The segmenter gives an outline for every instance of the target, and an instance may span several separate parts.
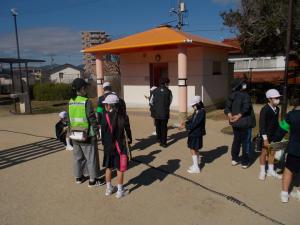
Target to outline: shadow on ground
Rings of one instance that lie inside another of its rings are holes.
[[[146,138],[136,139],[137,142],[132,147],[132,151],[135,150],[144,150],[158,142],[157,139],[156,135],[151,135]],[[183,139],[187,137],[187,133],[186,131],[182,131],[177,133],[169,135],[168,138],[168,147],[174,144],[181,139]],[[169,127],[168,130],[175,129],[170,127]]]
[[[205,165],[213,162],[220,157],[228,152],[228,146],[220,146],[215,149],[207,151],[200,151],[201,161],[200,167],[202,170],[205,166]]]
[[[152,184],[157,181],[158,181],[162,182],[168,175],[172,174],[177,170],[179,169],[180,165],[180,160],[178,159],[174,159],[172,160],[168,160],[167,164],[162,165],[157,167],[155,167],[155,170],[151,167],[147,169],[142,172],[137,176],[128,181],[128,183],[124,186],[128,187],[129,186],[134,186],[129,189],[130,193],[142,187],[151,185]]]
[[[8,168],[9,167],[22,163],[38,158],[51,154],[55,153],[64,149],[64,145],[53,138],[49,138],[51,139],[44,140],[21,146],[3,150],[0,151],[0,169]]]

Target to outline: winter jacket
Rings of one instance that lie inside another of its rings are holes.
[[[150,103],[152,107],[152,112],[153,118],[163,120],[169,119],[170,110],[170,106],[172,102],[172,93],[168,88],[164,86],[160,86],[153,91],[153,94],[150,100]]]
[[[115,119],[116,115],[116,112],[104,112],[101,123],[101,129],[102,143],[104,147],[104,151],[106,154],[113,155],[117,153],[117,152],[116,148],[114,143],[113,145],[112,139],[113,137],[108,124],[106,120],[106,114],[108,114],[111,122]],[[126,153],[125,136],[125,131],[129,140],[132,141],[132,136],[129,119],[127,115],[126,115],[125,119],[124,130],[119,131],[120,133],[118,140],[117,140],[123,153]]]
[[[279,126],[279,107],[276,107],[276,112],[274,112],[274,111],[269,104],[267,104],[261,109],[260,114],[259,125],[260,135],[267,135],[268,141],[271,142],[273,141],[276,134],[277,130]]]
[[[188,136],[191,137],[200,137],[205,135],[206,133],[205,127],[206,117],[206,113],[204,109],[200,109],[200,110],[195,111],[191,118],[188,120],[186,125],[188,132]]]
[[[254,128],[256,125],[255,115],[253,109],[250,96],[245,92],[241,91],[233,91],[229,96],[226,103],[224,112],[227,116],[230,112],[233,116],[236,115],[240,114],[243,116],[237,122],[230,124],[234,127],[239,128]]]

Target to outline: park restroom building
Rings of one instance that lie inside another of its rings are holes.
[[[229,91],[228,85],[230,80],[233,75],[233,68],[228,61],[228,52],[236,49],[234,47],[223,43],[214,41],[168,27],[162,26],[116,40],[103,44],[84,49],[83,52],[95,54],[96,58],[96,66],[98,89],[98,95],[102,95],[103,73],[103,55],[108,53],[120,55],[120,63],[122,90],[122,94],[128,106],[137,108],[147,107],[148,103],[144,96],[149,96],[150,89],[153,85],[157,86],[160,77],[168,77],[171,82],[169,87],[173,94],[173,100],[171,108],[178,111],[181,115],[185,115],[187,111],[189,101],[193,95],[201,95],[206,106],[214,106],[223,103]]]

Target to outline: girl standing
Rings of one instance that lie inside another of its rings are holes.
[[[119,106],[119,99],[117,95],[112,94],[107,96],[103,102],[105,105],[105,112],[101,122],[102,142],[104,146],[104,154],[103,165],[106,169],[105,177],[107,186],[105,195],[109,196],[116,192],[116,198],[121,198],[128,194],[128,191],[123,188],[124,173],[127,168],[127,153],[125,141],[125,130],[129,140],[127,141],[130,145],[132,142],[132,138],[128,115],[126,113],[123,108]],[[117,188],[112,186],[111,182],[112,176],[112,169],[117,168]]]
[[[194,112],[192,116],[186,123],[186,127],[188,131],[188,139],[187,144],[192,156],[192,160],[193,164],[189,168],[187,171],[189,173],[200,173],[200,166],[199,168],[200,162],[199,151],[203,146],[203,137],[206,133],[205,129],[206,113],[200,96],[194,96],[191,103],[192,108],[193,106]]]

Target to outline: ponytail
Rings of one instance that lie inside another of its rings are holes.
[[[76,99],[77,95],[77,90],[73,87],[72,86],[71,93],[71,99],[74,100]]]

